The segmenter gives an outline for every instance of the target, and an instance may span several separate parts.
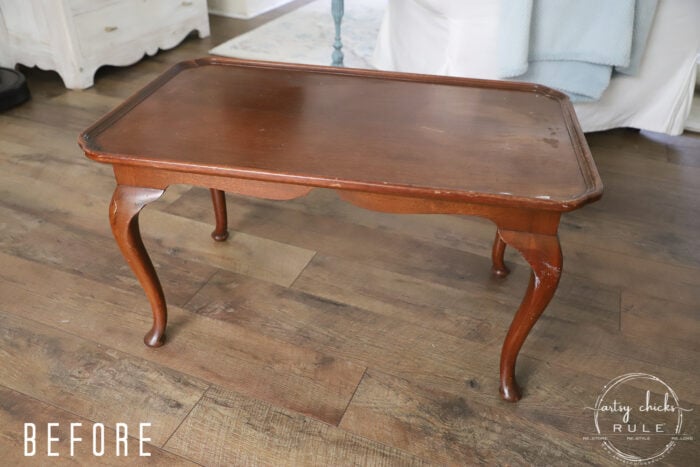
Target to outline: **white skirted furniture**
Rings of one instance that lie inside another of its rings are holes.
[[[696,61],[700,46],[700,0],[661,0],[658,5],[639,72],[636,76],[616,75],[599,101],[575,103],[576,112],[584,131],[596,131],[619,127],[630,127],[676,135],[683,132],[684,124],[691,107],[696,76]],[[504,0],[389,0],[375,51],[373,65],[378,69],[421,73],[494,79],[499,79],[498,62],[499,26]]]

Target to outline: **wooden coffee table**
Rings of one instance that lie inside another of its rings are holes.
[[[304,196],[316,187],[337,190],[343,199],[362,208],[392,213],[459,214],[480,216],[495,222],[497,229],[492,254],[494,274],[504,277],[508,272],[502,257],[507,244],[519,251],[532,268],[529,285],[504,341],[500,364],[500,391],[504,399],[515,402],[521,395],[514,374],[517,355],[527,336],[555,292],[563,266],[557,232],[561,214],[600,198],[603,187],[569,100],[562,94],[540,85],[208,58],[177,64],[80,135],[79,143],[89,158],[113,165],[117,185],[108,211],[117,244],[149,297],[154,321],[144,343],[153,347],[163,345],[166,325],[166,304],[161,285],[140,237],[138,215],[144,206],[158,199],[170,184],[188,184],[211,188],[216,216],[215,240],[225,240],[227,233],[224,191],[282,201]]]

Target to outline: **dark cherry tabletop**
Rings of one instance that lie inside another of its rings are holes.
[[[510,205],[530,204],[544,209],[569,210],[601,196],[602,185],[568,99],[564,95],[544,87],[528,84],[333,68],[277,64],[207,58],[180,63],[83,133],[79,143],[90,157],[101,162],[326,187]]]

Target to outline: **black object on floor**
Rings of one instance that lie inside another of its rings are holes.
[[[30,98],[30,93],[24,76],[19,72],[12,69],[4,68],[0,68],[0,112],[18,105],[24,102]]]

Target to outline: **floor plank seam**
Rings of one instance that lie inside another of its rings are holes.
[[[621,289],[619,289],[618,304],[618,331],[620,334],[624,334],[622,327],[623,327],[622,322],[622,317],[623,309],[622,311],[623,301],[622,294],[623,294]]]
[[[629,253],[618,251],[619,250],[605,248],[598,245],[589,245],[577,241],[567,240],[566,244],[562,244],[562,249],[565,253],[567,249],[566,245],[576,245],[580,247],[579,251],[587,251],[590,255],[590,250],[594,249],[600,252],[606,253],[610,253],[626,257],[635,258],[639,258],[639,256]],[[700,266],[696,267],[677,263],[676,262],[662,261],[656,258],[642,257],[643,261],[651,263],[655,265],[661,265],[686,270],[690,277],[694,272],[696,276],[700,275]]]
[[[307,263],[306,264],[301,270],[291,283],[287,286],[288,289],[292,289],[297,281],[303,274],[304,272],[309,266],[313,261],[316,256],[318,255],[318,251],[314,251],[314,253]]]
[[[343,419],[359,388],[367,373],[368,367],[365,366],[364,370],[354,390],[345,407],[341,416],[338,420],[336,426],[339,427]]]
[[[218,267],[205,281],[204,280],[198,289],[188,298],[186,302],[179,307],[184,310],[189,312],[190,311],[187,307],[190,303],[199,293],[205,286],[207,286],[214,276],[221,271]]]
[[[366,440],[383,446],[387,446],[397,451],[421,461],[427,465],[435,465],[435,461],[427,459],[422,456],[409,451],[403,448],[369,437],[341,427],[340,426],[345,415],[361,383],[364,379],[369,368],[365,366],[365,370],[346,407],[337,425],[337,428],[358,438]]]
[[[26,398],[36,401],[41,404],[51,407],[66,414],[74,416],[76,420],[80,419],[94,423],[105,423],[98,420],[94,420],[86,416],[78,414],[72,411],[26,393],[12,387],[0,384],[0,388],[3,388],[21,395]],[[197,465],[201,465],[185,457],[167,450],[153,443],[144,443],[144,445],[153,447],[185,461],[193,463]],[[137,438],[131,435],[126,435],[129,439],[140,442],[139,438]],[[109,426],[105,426],[106,429],[113,429]],[[27,423],[31,423],[28,420]]]
[[[56,409],[71,415],[75,416],[77,418],[81,418],[92,422],[97,423],[99,422],[95,420],[92,420],[85,416],[80,415],[65,408],[56,405],[52,403],[23,392],[15,388],[0,383],[0,387],[4,388],[17,393],[25,397],[46,405],[50,406]],[[158,448],[158,446],[154,444],[150,444],[154,447]]]
[[[193,412],[194,408],[198,406],[202,400],[212,387],[213,385],[211,382],[206,389],[202,393],[200,397],[197,401],[190,409],[177,426],[167,438],[160,447],[162,449],[169,452],[165,447],[170,440],[174,435],[180,428],[190,415]]]
[[[41,327],[46,327],[71,336],[80,340],[94,344],[103,349],[109,350],[129,356],[135,359],[177,372],[199,380],[208,385],[200,398],[200,400],[213,384],[212,382],[197,376],[190,374],[166,364],[161,363],[156,361],[147,359],[137,353],[133,353],[107,345],[103,342],[90,339],[83,336],[56,326],[49,324],[4,310],[0,307],[0,312],[22,320],[37,324]],[[193,408],[197,405],[194,403]]]
[[[102,341],[90,339],[84,336],[46,322],[44,322],[0,308],[0,313],[5,313],[12,316],[59,331],[85,341],[93,343],[99,346],[123,353],[142,360],[152,362],[141,356],[106,345]],[[0,249],[0,252],[21,260],[37,264],[41,266],[47,266],[46,264],[38,262],[31,258],[26,258],[15,255],[13,252],[6,252]],[[124,308],[120,311],[132,313],[139,315],[143,314],[141,310],[137,308]],[[57,269],[68,275],[75,276],[85,280],[85,277],[74,273],[74,271],[69,271]],[[113,286],[108,286],[120,292],[129,293],[128,289],[117,288]],[[34,291],[30,289],[22,289],[32,294]],[[91,281],[95,281],[89,278],[86,278]],[[177,307],[180,308],[184,310],[184,307]],[[20,284],[12,283],[18,286]]]

